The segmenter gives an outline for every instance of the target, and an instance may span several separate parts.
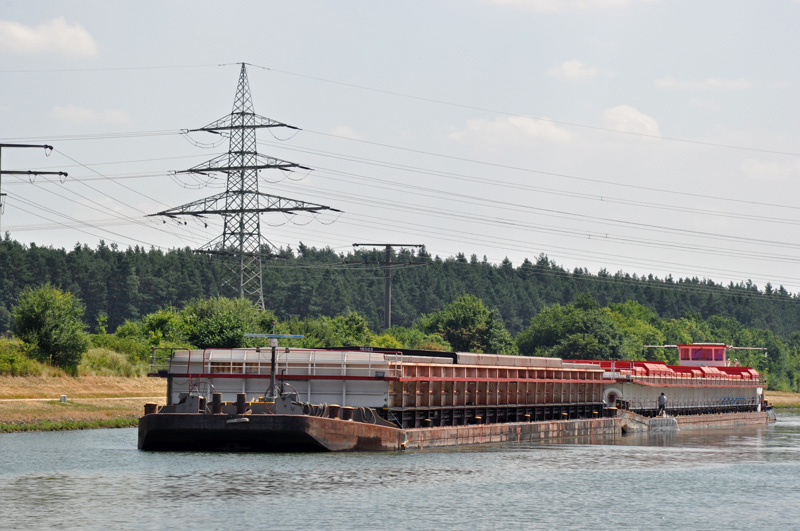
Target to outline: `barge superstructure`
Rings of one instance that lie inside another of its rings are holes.
[[[606,383],[603,398],[607,405],[634,412],[647,417],[657,416],[659,409],[659,396],[664,393],[666,400],[666,413],[672,416],[696,415],[720,413],[741,413],[762,411],[764,403],[763,389],[765,385],[759,373],[753,368],[739,366],[738,361],[728,359],[728,352],[738,348],[719,343],[667,345],[662,348],[674,348],[678,351],[679,365],[669,365],[663,362],[645,361],[607,361],[585,360],[577,362],[583,366],[589,364],[603,369]]]

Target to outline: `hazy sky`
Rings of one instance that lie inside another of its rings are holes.
[[[220,218],[177,224],[143,216],[224,191],[223,177],[202,183],[175,173],[228,151],[209,133],[180,134],[181,130],[201,127],[231,112],[241,61],[247,63],[255,112],[303,129],[259,131],[259,152],[314,168],[313,172],[262,172],[261,192],[328,205],[343,211],[342,215],[264,215],[262,230],[276,246],[304,244],[345,252],[360,242],[419,243],[443,258],[462,252],[497,264],[507,256],[516,266],[543,253],[564,267],[733,281],[752,279],[762,289],[767,282],[800,293],[800,182],[800,61],[800,0],[479,0],[395,2],[361,1],[108,1],[0,1],[0,143],[51,143],[55,148],[48,158],[41,149],[2,149],[2,170],[67,170],[68,179],[3,175],[4,208],[0,229],[21,242],[71,249],[76,243],[169,248],[201,246],[221,234]]]

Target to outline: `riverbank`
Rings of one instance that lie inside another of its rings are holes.
[[[35,431],[122,427],[135,426],[143,412],[144,404],[149,402],[164,404],[166,400],[166,380],[157,378],[91,377],[8,377],[0,377],[0,432]],[[66,396],[66,403],[59,400],[62,395]]]
[[[783,392],[773,391],[765,391],[765,395],[768,402],[774,405],[775,408],[800,408],[800,393]]]
[[[135,427],[146,403],[164,404],[166,400],[166,380],[159,378],[138,378],[87,376],[74,378],[63,376],[19,377],[4,376],[0,378],[0,432],[35,431],[123,427]],[[800,393],[766,391],[766,399],[777,408],[800,408]],[[61,395],[67,395],[66,404],[60,401]]]

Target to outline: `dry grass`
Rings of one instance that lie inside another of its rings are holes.
[[[166,397],[166,380],[159,378],[133,378],[104,376],[62,377],[55,376],[25,377],[1,376],[0,381],[0,399],[39,398],[50,398],[58,400],[61,395],[67,395],[69,399],[77,398],[140,397]]]
[[[88,422],[138,418],[143,414],[144,404],[150,402],[162,404],[166,403],[166,380],[157,378],[101,377],[97,376],[73,378],[64,376],[22,377],[0,376],[0,428],[3,424],[24,425],[33,425],[48,421],[57,422]],[[68,400],[66,404],[59,402],[60,395],[67,395]]]
[[[796,393],[772,391],[767,390],[765,393],[765,399],[778,408],[800,408],[800,393]]]

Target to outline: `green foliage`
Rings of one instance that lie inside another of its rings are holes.
[[[176,344],[185,343],[188,334],[187,327],[184,316],[173,308],[162,309],[142,317],[139,333],[148,339],[150,344],[157,347],[162,346],[162,343],[167,344]],[[200,310],[199,314],[208,315],[210,312]],[[189,308],[184,312],[188,314]]]
[[[433,342],[390,333],[408,348],[433,348],[454,349],[439,332],[427,334],[413,325],[420,316],[439,312],[465,292],[482,301],[488,307],[502,310],[502,326],[517,337],[544,308],[574,304],[584,311],[606,309],[622,339],[619,356],[672,361],[674,350],[636,350],[660,332],[666,343],[717,341],[733,344],[758,343],[766,330],[773,332],[777,356],[754,358],[777,385],[800,390],[800,348],[790,339],[800,321],[800,297],[779,286],[765,286],[763,291],[749,281],[719,284],[707,279],[640,276],[602,270],[595,275],[584,268],[566,270],[544,255],[524,260],[517,267],[508,260],[496,266],[478,255],[442,259],[423,250],[392,249],[391,260],[397,264],[409,263],[393,273],[392,323],[427,335]],[[187,301],[213,299],[223,293],[224,267],[217,261],[197,260],[189,248],[167,251],[137,247],[122,249],[101,242],[95,249],[80,244],[69,250],[17,243],[8,236],[0,241],[0,333],[10,331],[13,324],[11,309],[24,290],[48,283],[78,296],[86,306],[85,321],[97,332],[116,330],[113,335],[162,346],[189,346],[183,311]],[[262,312],[247,332],[272,332],[271,320],[277,318],[276,331],[301,333],[300,325],[316,331],[310,339],[286,341],[289,346],[320,346],[344,341],[329,323],[319,323],[319,318],[358,313],[372,330],[381,330],[384,281],[381,273],[365,278],[363,270],[332,272],[346,262],[377,262],[386,259],[382,249],[358,249],[345,254],[326,248],[319,249],[302,245],[296,249],[280,250],[287,267],[265,267],[263,283],[268,287],[268,303],[276,313]],[[561,346],[587,353],[599,350],[586,332],[577,331],[570,342]],[[143,334],[136,328],[145,322],[145,317],[158,312],[180,315],[181,320],[160,319]],[[496,351],[500,348],[469,347],[473,350]],[[427,267],[410,266],[421,261],[429,262]],[[599,345],[605,345],[606,338],[597,337]],[[255,340],[244,340],[245,345],[257,344]],[[370,342],[384,342],[372,335]]]
[[[29,354],[38,361],[49,362],[68,371],[74,371],[80,362],[81,356],[89,349],[89,340],[82,320],[84,309],[79,300],[69,293],[48,285],[37,288],[28,288],[22,294],[18,303],[13,309],[14,323],[17,336],[33,348]]]
[[[518,355],[517,348],[509,332],[504,328],[499,313],[495,310],[491,310],[479,299],[471,295],[463,295],[454,302],[445,306],[443,310],[419,317],[416,327],[427,334],[438,334],[457,351],[472,352],[480,352]]]
[[[43,370],[42,365],[31,359],[26,353],[25,347],[19,339],[0,339],[0,375],[9,376],[38,376],[42,374]]]
[[[66,421],[36,420],[31,422],[19,423],[8,423],[0,422],[0,433],[11,433],[41,431],[56,431],[81,430],[107,428],[121,428],[136,427],[138,423],[138,417],[126,418],[123,417],[105,420],[83,421],[64,420]]]
[[[220,297],[204,300],[196,299],[187,304],[181,315],[185,328],[188,341],[199,348],[240,348],[246,345],[244,334],[258,332],[263,324],[263,318],[255,304],[244,299],[232,299]]]
[[[677,363],[677,354],[674,349],[644,349],[644,345],[664,345],[666,340],[664,334],[658,327],[659,321],[656,314],[636,301],[628,301],[620,304],[612,304],[607,310],[610,318],[623,337],[621,348],[621,359],[628,359],[632,360],[643,359],[673,363]]]
[[[104,313],[97,316],[97,334],[102,335],[107,335],[107,326],[108,316]]]
[[[124,323],[118,326],[114,334],[115,335],[122,338],[138,338],[142,337],[142,330],[141,326],[138,322],[127,320]]]
[[[320,348],[346,346],[366,346],[373,345],[374,336],[370,331],[366,320],[354,311],[345,316],[336,316],[332,318],[323,316],[317,319],[307,319],[295,323],[292,333],[304,335],[304,339],[300,341],[298,346],[310,348]]]
[[[660,327],[668,344],[686,344],[698,342],[708,342],[712,341],[712,335],[710,327],[700,317],[695,314],[690,314],[679,319],[669,319],[662,322]]]
[[[129,357],[119,352],[103,348],[96,348],[88,351],[83,357],[77,371],[80,376],[88,376],[92,375],[99,376],[141,377],[146,375],[148,370],[148,364],[141,362],[132,362]]]
[[[97,334],[89,336],[93,347],[110,350],[127,355],[129,359],[134,360],[145,361],[149,359],[151,355],[151,346],[143,337],[137,336],[129,336],[114,334]]]
[[[602,308],[595,302],[583,296],[580,300],[566,306],[556,305],[545,309],[532,319],[528,328],[522,331],[517,338],[518,349],[523,355],[557,357],[568,359],[595,359],[608,360],[623,359],[623,334],[616,322],[612,311]]]
[[[392,349],[400,349],[404,348],[402,343],[398,339],[389,333],[385,333],[374,337],[371,346],[383,349],[391,350]]]
[[[407,328],[396,326],[389,330],[384,334],[393,336],[404,348],[422,350],[445,351],[453,351],[452,347],[443,339],[441,335],[433,333],[428,334],[417,328]]]

